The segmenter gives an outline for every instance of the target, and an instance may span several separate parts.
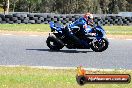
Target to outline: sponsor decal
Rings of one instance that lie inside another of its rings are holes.
[[[80,66],[81,67],[77,67],[77,73],[76,80],[79,85],[83,85],[87,83],[130,83],[131,79],[131,76],[128,74],[87,74],[86,71],[87,70],[85,70]]]

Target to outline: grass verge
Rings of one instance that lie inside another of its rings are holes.
[[[105,29],[107,34],[116,35],[132,35],[132,26],[104,26],[104,30]]]
[[[19,31],[34,32],[49,32],[50,30],[50,28],[48,24],[0,24],[0,30],[5,31]],[[132,35],[132,26],[104,26],[103,28],[105,29],[107,34],[114,35]]]
[[[42,69],[37,68],[23,67],[2,67],[1,65],[0,70],[0,88],[80,88],[80,86],[76,83],[76,77],[75,79],[76,74],[76,70],[61,70],[49,69],[40,68]],[[130,84],[87,84],[83,86],[81,86],[81,88],[132,88],[132,83],[128,83]],[[106,73],[115,74],[128,74],[132,75],[132,71],[125,70],[119,71],[120,70],[115,70],[113,71],[87,71],[87,73],[92,73],[97,74],[101,73],[106,74]]]
[[[50,30],[49,25],[47,24],[0,24],[0,30],[7,31],[20,31],[33,32],[49,32]]]

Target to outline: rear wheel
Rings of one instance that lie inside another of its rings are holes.
[[[59,38],[58,40],[55,36],[51,36],[51,34],[47,39],[47,41],[46,42],[48,47],[52,50],[59,50],[63,48],[64,46],[62,42],[60,40],[59,42]]]
[[[108,44],[109,44],[107,39],[106,38],[102,38],[102,39],[96,41],[91,44],[91,49],[96,52],[101,52],[107,49],[108,48]]]
[[[84,85],[86,82],[86,78],[83,76],[76,76],[76,80],[79,85]]]

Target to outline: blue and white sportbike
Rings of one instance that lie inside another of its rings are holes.
[[[104,29],[100,26],[96,26],[92,28],[89,26],[88,25],[86,32],[88,33],[84,35],[85,34],[80,34],[82,33],[80,28],[78,27],[73,27],[71,28],[67,26],[65,27],[62,25],[51,22],[50,23],[51,33],[49,33],[49,35],[46,41],[48,47],[52,50],[59,50],[63,48],[64,46],[68,48],[69,49],[90,49],[90,47],[93,51],[97,52],[101,52],[107,49],[109,44],[108,39],[106,37],[106,33]],[[72,31],[70,32],[74,34],[71,34],[75,36],[78,38],[81,45],[79,45],[84,47],[78,47],[75,42],[76,41],[71,41],[73,40],[69,38],[69,35],[67,35],[66,27],[68,27],[69,31]]]

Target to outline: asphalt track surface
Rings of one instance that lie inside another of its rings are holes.
[[[86,49],[70,49],[64,48],[60,51],[58,52],[50,51],[45,42],[47,37],[47,36],[33,36],[25,35],[27,36],[17,35],[0,35],[0,65],[13,65],[32,66],[46,66],[65,67],[76,67],[80,65],[81,65],[88,68],[107,69],[132,69],[132,40],[127,40],[113,39],[109,39],[110,44],[108,49],[106,51],[102,52],[94,52],[90,49],[84,50]]]

